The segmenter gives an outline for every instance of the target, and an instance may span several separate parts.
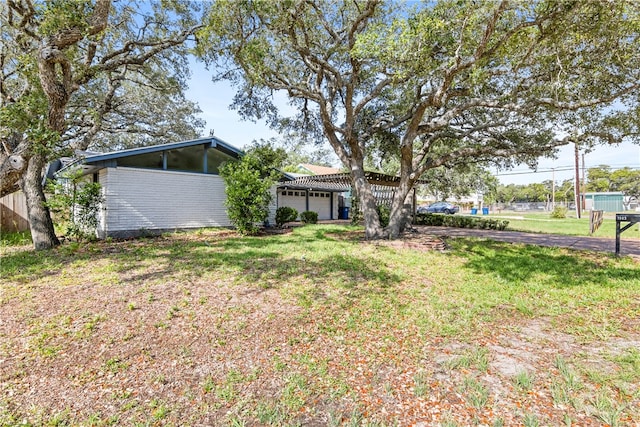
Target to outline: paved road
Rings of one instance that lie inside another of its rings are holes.
[[[441,236],[460,237],[470,237],[485,238],[493,240],[505,242],[529,244],[542,246],[563,247],[585,250],[589,250],[615,253],[615,238],[589,237],[548,234],[541,234],[511,231],[484,230],[426,226],[417,226],[416,228],[430,234]],[[629,255],[640,256],[640,240],[636,239],[623,239],[621,241],[621,255]]]

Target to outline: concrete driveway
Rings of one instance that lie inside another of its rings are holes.
[[[615,253],[615,238],[589,237],[548,234],[542,234],[512,231],[485,230],[427,226],[414,226],[419,230],[428,234],[451,237],[467,237],[484,238],[504,242],[528,244],[541,246],[562,247],[584,250],[588,250]],[[620,246],[620,255],[629,255],[640,256],[640,240],[636,239],[626,239],[622,238]]]

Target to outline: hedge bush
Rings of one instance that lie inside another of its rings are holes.
[[[444,226],[460,228],[470,228],[483,229],[504,230],[508,227],[509,221],[465,216],[458,216],[439,214],[424,213],[416,215],[416,224],[419,225],[440,226]]]
[[[318,220],[318,214],[317,212],[309,211],[305,211],[300,214],[300,218],[303,223],[308,224],[316,224]]]
[[[225,192],[226,196],[225,205],[229,219],[241,235],[256,235],[259,230],[258,224],[262,224],[269,216],[269,205],[272,198],[270,189],[274,182],[271,178],[262,176],[254,161],[249,156],[245,156],[239,161],[228,161],[221,166],[219,172],[225,183]]]
[[[294,208],[285,206],[277,208],[276,213],[275,219],[277,227],[282,227],[285,223],[295,221],[298,216],[298,211]]]

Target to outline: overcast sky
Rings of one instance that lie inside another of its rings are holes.
[[[187,96],[191,100],[198,102],[202,111],[201,118],[206,121],[204,136],[209,135],[209,131],[213,128],[215,136],[230,144],[239,148],[243,148],[255,140],[266,139],[277,136],[276,132],[272,130],[262,121],[254,123],[250,121],[243,121],[235,110],[228,109],[236,92],[227,83],[211,83],[211,73],[206,70],[203,64],[192,61],[192,76]],[[568,146],[559,151],[558,159],[540,159],[537,173],[524,166],[517,167],[510,171],[500,171],[492,170],[503,184],[524,184],[549,180],[554,177],[557,182],[574,178],[574,146]],[[640,146],[629,143],[624,143],[617,146],[600,147],[591,153],[586,153],[584,157],[586,168],[604,164],[616,168],[628,167],[640,169]],[[286,106],[286,101],[283,96],[282,104]]]

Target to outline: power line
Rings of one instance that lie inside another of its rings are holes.
[[[571,171],[574,169],[571,167],[559,167],[557,168],[553,168],[533,170],[521,171],[515,171],[504,173],[497,173],[493,176],[504,176],[523,175],[545,173],[560,172],[567,171]],[[640,166],[624,165],[613,167],[609,166],[609,170],[618,170],[626,168],[634,170],[640,169]],[[588,170],[592,168],[587,168]]]

